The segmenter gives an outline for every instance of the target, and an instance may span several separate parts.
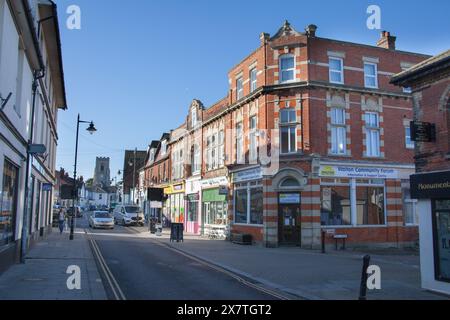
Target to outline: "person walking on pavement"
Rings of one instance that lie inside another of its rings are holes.
[[[65,215],[62,208],[61,210],[60,208],[59,213],[59,214],[58,218],[60,234],[62,234],[64,230],[65,220],[66,219]]]

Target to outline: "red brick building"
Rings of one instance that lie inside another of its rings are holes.
[[[176,171],[176,183],[182,182],[186,198],[185,209],[196,208],[196,214],[191,216],[199,226],[191,228],[194,232],[209,235],[230,236],[231,232],[252,234],[253,240],[267,246],[292,245],[313,248],[320,246],[322,230],[327,230],[327,243],[333,243],[332,234],[346,234],[348,244],[357,246],[374,245],[392,246],[413,245],[418,239],[418,230],[414,212],[414,203],[409,196],[409,175],[414,173],[413,154],[414,145],[410,139],[410,122],[413,118],[411,93],[408,88],[403,89],[389,83],[391,76],[429,57],[424,55],[395,50],[395,37],[384,31],[376,47],[372,46],[322,38],[316,35],[317,26],[309,25],[304,32],[298,32],[287,21],[275,35],[261,34],[259,47],[228,72],[230,86],[226,97],[207,109],[196,99],[190,107],[184,127],[186,132],[170,143],[182,145],[184,153],[175,155],[172,145],[172,174]],[[179,160],[186,164],[180,175]]]
[[[421,275],[423,288],[440,292],[450,294],[450,50],[447,51],[420,63],[407,70],[396,75],[392,79],[392,83],[402,86],[411,87],[413,94],[414,115],[413,132],[412,138],[416,141],[415,158],[417,173],[411,177],[411,185],[412,197],[418,199],[417,207],[419,212],[420,233]]]

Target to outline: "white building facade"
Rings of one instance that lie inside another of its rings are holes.
[[[55,165],[57,141],[57,114],[60,109],[66,109],[66,101],[59,30],[55,4],[51,1],[35,0],[0,0],[0,140],[0,272],[12,263],[17,262],[20,255],[22,238],[26,239],[25,248],[51,231],[53,194],[55,182]],[[45,152],[30,155],[30,167],[27,171],[27,151],[30,144],[45,146]],[[25,183],[29,180],[29,190],[27,200],[25,198]],[[52,18],[39,23],[43,16]],[[26,233],[22,230],[26,225]]]

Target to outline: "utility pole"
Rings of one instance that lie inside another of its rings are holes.
[[[135,179],[136,181],[136,158],[137,148],[135,148],[134,153],[133,171],[133,204],[136,204],[136,199],[135,201],[136,193],[136,184]]]

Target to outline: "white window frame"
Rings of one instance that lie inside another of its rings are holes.
[[[257,161],[258,157],[257,153],[258,148],[257,129],[258,123],[258,119],[256,115],[249,117],[249,160],[253,162]],[[252,120],[254,120],[254,124],[252,124]]]
[[[244,161],[244,147],[243,145],[244,141],[243,128],[243,124],[244,123],[240,122],[236,124],[236,140],[235,138],[236,146],[236,157],[237,163],[243,163]]]
[[[219,132],[218,139],[218,155],[219,159],[218,162],[219,168],[223,167],[225,163],[225,141],[224,130],[220,130]]]
[[[236,100],[240,100],[244,96],[243,91],[243,78],[242,76],[236,79]]]
[[[196,174],[200,173],[201,169],[201,152],[200,147],[196,144],[195,143],[193,147],[192,164],[192,175],[196,175]]]
[[[378,87],[378,65],[377,63],[369,62],[364,62],[364,69],[363,67],[364,73],[364,84],[366,88],[373,88],[377,89]],[[370,75],[366,73],[366,65],[370,65],[374,66],[374,75]],[[374,86],[370,86],[367,82],[367,77],[374,78],[375,82],[375,84]]]
[[[366,157],[381,157],[381,151],[380,122],[380,117],[378,112],[365,112],[365,116],[366,150]],[[372,125],[373,124],[368,123],[367,118],[372,115],[376,115],[376,124]],[[375,133],[377,137],[376,146],[374,144],[375,140],[372,140]]]
[[[263,188],[262,184],[258,183],[254,184],[250,183],[244,183],[237,187],[236,187],[233,193],[233,225],[252,226],[261,226],[265,223],[264,222],[263,220],[263,224],[251,224],[250,222],[251,206],[251,190],[254,189]],[[247,199],[246,218],[246,223],[240,222],[239,223],[235,222],[236,220],[236,202],[237,198],[236,195],[237,191],[241,191],[239,190],[246,190],[247,192]]]
[[[251,69],[249,74],[250,76],[250,90],[251,94],[253,92],[257,89],[257,69],[256,67]]]
[[[191,112],[191,125],[193,129],[197,124],[197,111],[196,109],[192,109]]]
[[[291,54],[285,54],[279,57],[279,82],[282,83],[286,83],[295,82],[296,78],[296,62],[295,55]],[[282,60],[287,58],[292,58],[294,63],[293,67],[291,68],[286,69],[282,69]],[[288,80],[283,80],[283,71],[287,72],[292,71],[293,75],[293,78]]]
[[[337,107],[333,107],[330,111],[331,115],[330,119],[331,129],[331,153],[335,155],[345,155],[347,151],[346,140],[346,112],[344,108]],[[342,113],[342,122],[336,116],[336,112]],[[338,146],[342,144],[343,148],[342,149]],[[344,140],[341,141],[340,137]],[[343,137],[341,136],[343,133]]]
[[[344,63],[342,58],[336,57],[331,57],[330,55],[329,60],[329,82],[332,83],[340,84],[344,84]],[[335,60],[340,62],[341,69],[340,70],[332,69],[331,66],[331,60]],[[332,73],[339,73],[340,75],[340,81],[333,81],[332,78]]]
[[[294,108],[286,108],[280,110],[280,120],[279,124],[280,130],[280,154],[289,154],[296,153],[297,151],[297,139],[298,141],[297,133],[297,129],[298,125],[297,118],[296,109]],[[282,136],[281,132],[283,128],[287,128],[289,129],[288,140],[288,152],[283,152],[282,145]],[[290,113],[290,111],[294,111],[295,115],[295,121],[292,121],[289,116],[288,122],[284,123],[281,119],[282,119],[281,114],[284,110]],[[294,150],[291,150],[291,137],[290,130],[294,130],[295,134],[294,133],[295,138],[294,145]]]
[[[405,147],[408,149],[413,149],[415,148],[415,144],[414,141],[411,140],[411,127],[409,126],[405,126]],[[409,131],[409,139],[410,143],[408,143],[408,129]]]

